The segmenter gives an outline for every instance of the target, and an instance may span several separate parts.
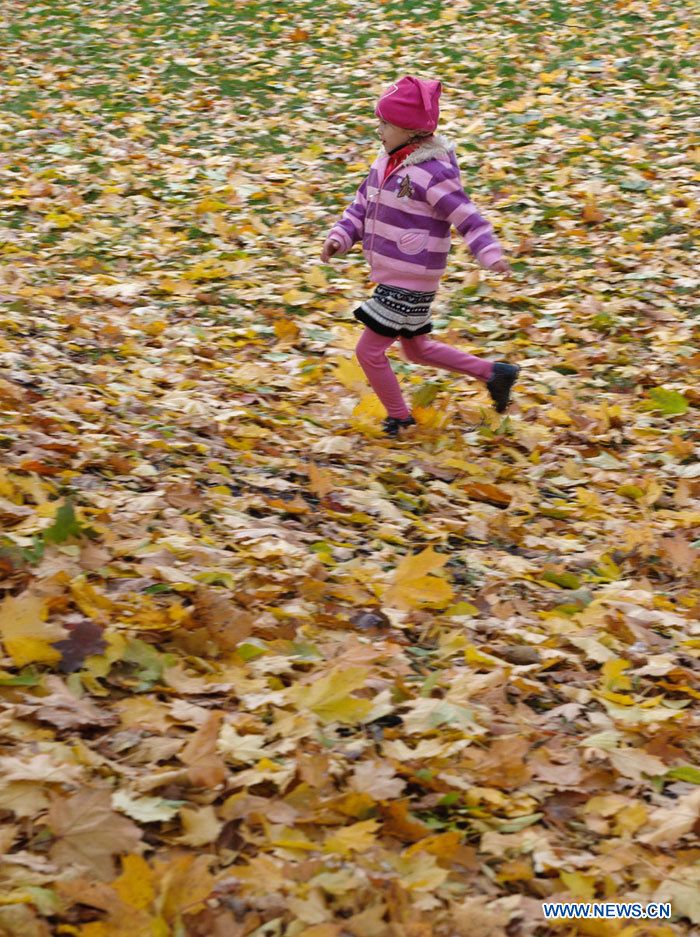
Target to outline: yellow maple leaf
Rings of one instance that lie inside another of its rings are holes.
[[[422,605],[432,605],[438,607],[445,607],[452,601],[454,593],[448,582],[435,576],[429,575],[432,571],[442,568],[449,558],[445,555],[437,554],[431,546],[420,553],[405,557],[395,572],[394,581],[383,597],[384,601],[403,609],[417,608]]]
[[[559,408],[553,407],[548,409],[547,415],[551,421],[558,425],[568,425],[572,424],[573,420],[566,412]]]
[[[363,396],[360,401],[353,410],[353,417],[361,417],[377,418],[385,416],[385,409],[375,394],[370,393]]]
[[[582,509],[581,514],[584,519],[593,519],[604,516],[605,512],[602,504],[597,494],[585,488],[579,487],[576,492],[576,498]]]
[[[105,596],[98,592],[96,588],[87,582],[85,576],[80,576],[71,582],[70,589],[77,606],[86,616],[102,622],[106,622],[106,613],[114,608],[113,603]]]
[[[329,284],[322,270],[318,266],[314,266],[304,277],[306,285],[311,288],[323,289],[327,289]]]
[[[372,819],[361,821],[352,825],[339,830],[325,841],[323,848],[325,852],[339,853],[344,856],[350,856],[352,852],[366,852],[375,842],[375,833],[380,824],[377,820]]]
[[[535,101],[532,97],[527,96],[515,100],[509,101],[503,104],[503,109],[513,113],[522,113],[528,109]]]
[[[606,661],[603,665],[601,674],[604,686],[607,690],[628,690],[632,685],[631,679],[627,676],[623,672],[630,667],[630,661],[622,658],[617,658]]]
[[[576,898],[586,901],[591,901],[595,895],[595,884],[596,880],[595,876],[574,872],[560,871],[560,880],[567,890]]]
[[[448,870],[438,866],[436,856],[425,852],[421,852],[411,855],[404,853],[400,856],[390,860],[395,867],[400,876],[400,884],[409,891],[428,891],[433,890],[443,883],[449,874]]]
[[[218,279],[224,279],[228,276],[228,272],[227,268],[221,265],[212,265],[205,262],[199,262],[181,275],[183,280],[190,281],[195,281]]]
[[[283,826],[281,830],[278,830],[271,836],[270,841],[273,846],[286,849],[309,851],[315,851],[319,849],[318,844],[308,839],[302,831],[289,827]]]
[[[293,305],[303,305],[313,298],[312,294],[300,291],[294,287],[282,295],[282,299],[286,304]]]
[[[453,600],[454,592],[450,585],[444,580],[434,576],[425,576],[398,584],[390,589],[384,596],[384,600],[402,609],[417,608],[421,606],[431,606],[444,609]]]
[[[232,206],[220,200],[209,197],[204,197],[195,208],[195,214],[202,214],[220,211],[228,211],[232,210]]]
[[[413,407],[412,411],[415,418],[422,427],[429,428],[438,429],[444,426],[449,420],[449,415],[443,408],[442,410],[435,407],[422,407],[417,405]]]
[[[447,563],[449,557],[444,554],[437,554],[431,545],[419,553],[409,555],[403,558],[395,573],[395,582],[412,580],[441,568]]]
[[[155,900],[155,892],[153,884],[153,874],[149,864],[140,856],[131,854],[123,857],[122,862],[122,875],[113,882],[114,889],[125,904],[137,909],[145,909]]]
[[[344,669],[336,668],[325,677],[308,686],[297,686],[291,689],[289,695],[298,706],[312,710],[325,723],[337,721],[347,723],[357,722],[372,709],[372,701],[349,696],[352,691],[364,686],[369,670],[364,667],[349,667]]]
[[[276,336],[283,341],[295,341],[299,336],[300,332],[300,328],[293,320],[287,319],[279,319],[274,324],[274,331]]]
[[[641,827],[646,824],[648,817],[648,810],[644,803],[638,802],[625,807],[616,816],[616,824],[613,830],[614,835],[623,835],[627,833],[634,833]]]
[[[343,358],[334,366],[333,373],[335,378],[348,389],[353,391],[364,392],[367,387],[367,381],[365,375],[360,366],[355,359],[349,359]]]
[[[0,635],[7,653],[19,668],[33,662],[53,664],[60,660],[61,654],[50,644],[64,638],[67,632],[60,624],[46,622],[47,612],[44,600],[27,592],[17,596],[7,596],[0,606]]]

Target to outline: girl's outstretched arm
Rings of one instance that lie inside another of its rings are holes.
[[[363,238],[367,203],[366,193],[367,179],[365,179],[358,189],[353,202],[344,212],[342,216],[329,233],[326,240],[331,238],[339,243],[343,254],[348,252],[355,242]]]
[[[458,169],[454,167],[446,170],[426,189],[426,199],[438,217],[450,222],[458,231],[474,256],[480,264],[488,269],[503,269],[503,251],[495,236],[492,226],[483,217],[463,189]]]

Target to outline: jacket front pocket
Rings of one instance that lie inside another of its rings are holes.
[[[429,232],[415,229],[403,233],[399,238],[398,245],[402,252],[409,255],[413,255],[423,251],[428,242],[429,236]]]

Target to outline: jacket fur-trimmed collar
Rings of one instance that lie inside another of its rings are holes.
[[[424,143],[411,153],[402,161],[401,166],[403,167],[420,163],[433,159],[449,156],[450,151],[455,151],[455,144],[447,138],[440,134],[436,134],[431,141]],[[378,156],[385,156],[386,152],[382,146]]]

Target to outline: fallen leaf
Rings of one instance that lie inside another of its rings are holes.
[[[65,798],[54,795],[47,817],[46,822],[54,838],[50,851],[53,861],[79,869],[99,879],[108,880],[114,876],[114,855],[123,853],[133,852],[141,842],[141,830],[134,824],[112,810],[110,790],[83,788],[72,796]]]
[[[16,597],[8,595],[0,605],[0,636],[7,652],[18,667],[34,662],[52,664],[60,660],[60,652],[50,644],[66,637],[66,631],[59,623],[47,621],[48,614],[45,600],[27,591]]]
[[[74,624],[67,622],[68,637],[64,640],[55,642],[53,646],[61,655],[59,669],[64,673],[71,673],[80,670],[86,658],[90,656],[102,654],[107,649],[107,644],[104,638],[104,628],[90,619],[82,619]]]
[[[212,712],[205,723],[190,739],[179,755],[180,760],[188,767],[187,775],[191,783],[196,786],[210,788],[215,787],[224,781],[228,773],[224,762],[217,752],[217,747],[219,730],[223,716],[222,712]]]
[[[24,699],[30,704],[23,708],[41,721],[50,723],[60,729],[72,729],[94,727],[104,728],[117,724],[119,718],[111,712],[95,705],[88,699],[80,699],[72,694],[61,679],[55,676],[48,676],[45,680],[45,686],[52,691],[49,695],[39,698],[25,695]]]
[[[177,840],[184,845],[196,847],[211,843],[217,839],[223,825],[223,821],[219,820],[213,806],[205,806],[197,809],[181,808],[180,816],[184,833]]]
[[[200,626],[216,649],[223,651],[234,650],[238,644],[253,632],[253,620],[247,612],[239,608],[229,599],[209,587],[198,586],[193,594],[194,608],[191,626]]]
[[[676,843],[679,839],[692,830],[700,816],[700,789],[680,797],[671,807],[660,807],[650,813],[646,826],[651,827],[647,832],[642,832],[637,838],[639,842],[654,846],[668,846]]]

